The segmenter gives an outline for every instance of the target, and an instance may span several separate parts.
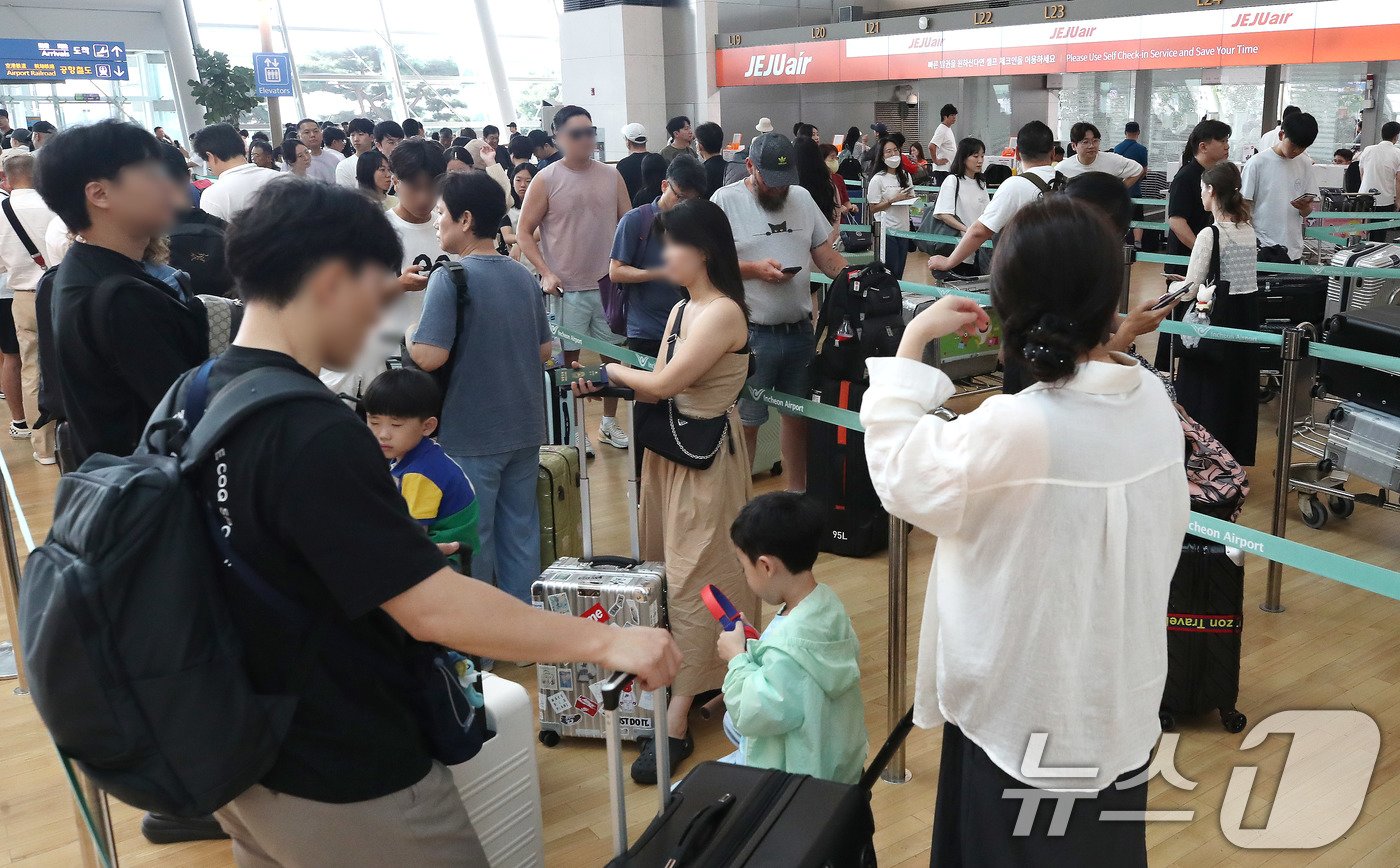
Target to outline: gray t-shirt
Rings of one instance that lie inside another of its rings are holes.
[[[450,455],[477,456],[507,452],[543,444],[546,436],[540,346],[552,340],[539,285],[525,268],[507,256],[471,255],[460,260],[467,273],[469,302],[444,399],[440,445]],[[423,310],[414,341],[445,349],[452,349],[457,318],[456,289],[446,268],[435,269],[426,289]]]
[[[721,187],[710,199],[724,211],[731,225],[739,259],[750,261],[774,259],[783,267],[800,266],[801,270],[784,283],[774,284],[758,279],[745,279],[745,299],[750,310],[750,321],[755,324],[772,325],[798,322],[811,316],[810,266],[812,250],[825,243],[833,227],[806,189],[796,185],[790,187],[785,203],[778,211],[770,212],[762,208],[755,193],[743,182]]]

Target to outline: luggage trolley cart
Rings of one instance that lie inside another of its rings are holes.
[[[1307,222],[1309,229],[1320,229],[1326,233],[1356,238],[1354,227],[1372,218],[1368,216],[1374,209],[1374,193],[1347,193],[1342,188],[1325,187],[1319,189],[1320,199],[1315,210],[1328,213],[1356,213],[1356,218],[1309,218]],[[1339,245],[1334,238],[1318,237],[1309,232],[1309,237],[1304,239],[1305,247],[1320,262],[1326,262],[1340,249],[1349,245]],[[1361,234],[1360,239],[1364,240],[1365,235]]]
[[[1294,448],[1314,456],[1317,461],[1291,464],[1289,489],[1299,492],[1299,509],[1303,522],[1311,528],[1320,529],[1326,525],[1331,515],[1343,520],[1353,513],[1357,503],[1400,512],[1400,439],[1385,437],[1385,431],[1400,437],[1400,419],[1348,402],[1327,402],[1331,407],[1324,423],[1315,423],[1310,419],[1296,426],[1293,441]],[[1379,487],[1377,494],[1346,491],[1345,486],[1354,476]]]
[[[1291,465],[1289,489],[1299,491],[1299,507],[1304,523],[1313,528],[1323,528],[1331,515],[1343,519],[1351,515],[1357,503],[1400,511],[1400,416],[1395,415],[1400,402],[1395,399],[1400,377],[1342,362],[1326,361],[1319,366],[1310,396],[1319,400],[1325,409],[1324,422],[1305,419],[1294,427],[1293,446],[1317,459],[1313,462]],[[1400,308],[1380,306],[1339,314],[1330,318],[1323,340],[1332,345],[1370,351],[1385,350],[1400,325]],[[1347,492],[1344,486],[1353,476],[1379,487],[1378,494]]]

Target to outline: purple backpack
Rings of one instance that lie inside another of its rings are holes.
[[[600,297],[605,317],[611,330],[618,335],[626,336],[627,314],[627,286],[614,284],[610,278],[606,275],[598,280]],[[639,235],[640,247],[644,247],[648,241],[660,210],[654,202],[640,207],[643,213],[642,227]]]

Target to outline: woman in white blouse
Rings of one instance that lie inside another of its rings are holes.
[[[958,232],[963,233],[982,216],[990,200],[982,173],[985,156],[985,144],[980,140],[969,136],[959,143],[954,157],[949,165],[950,174],[942,181],[933,212],[935,218]],[[975,276],[983,271],[990,259],[991,250],[978,250],[975,261],[960,267],[955,271]]]
[[[1201,231],[1192,249],[1185,280],[1196,285],[1217,285],[1217,292],[1198,292],[1190,305],[1207,315],[1212,325],[1257,331],[1260,318],[1256,279],[1257,245],[1248,203],[1242,199],[1240,170],[1227,160],[1203,172],[1201,191],[1203,205],[1214,214],[1214,223]],[[1258,422],[1258,350],[1253,345],[1204,339],[1194,348],[1186,348],[1178,337],[1173,343],[1178,364],[1175,384],[1178,400],[1188,414],[1210,431],[1243,467],[1255,465]]]
[[[955,393],[947,375],[921,363],[926,344],[955,333],[972,342],[989,323],[978,303],[949,295],[910,322],[896,357],[869,360],[870,384],[861,413],[872,481],[889,511],[938,537],[922,631],[916,682],[915,723],[926,728],[945,720],[932,855],[934,865],[1147,865],[1143,819],[1100,820],[1100,811],[1143,812],[1148,792],[1143,769],[1160,734],[1158,710],[1167,670],[1165,622],[1168,592],[1189,515],[1180,425],[1162,383],[1134,360],[1106,349],[1123,279],[1121,244],[1091,205],[1061,196],[1029,204],[1003,229],[993,264],[993,302],[1003,321],[1006,354],[1018,356],[1037,382],[1019,394],[989,397],[978,409],[951,422],[929,414]],[[1013,834],[1023,805],[1035,812],[1036,791],[1075,790],[1064,835],[1052,834],[1041,819],[1028,835]]]
[[[913,182],[903,166],[900,149],[896,141],[886,138],[880,142],[877,153],[881,155],[876,170],[869,180],[867,187],[867,208],[881,226],[880,259],[896,278],[902,279],[907,261],[909,239],[889,235],[891,230],[908,232],[910,228],[910,206],[914,200]]]

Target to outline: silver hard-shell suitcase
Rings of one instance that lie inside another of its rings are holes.
[[[1393,304],[1400,291],[1400,280],[1381,277],[1343,277],[1333,276],[1328,278],[1328,287],[1325,317],[1329,318],[1339,312],[1371,306],[1375,304]],[[1367,243],[1359,246],[1339,249],[1330,258],[1330,265],[1360,268],[1392,269],[1400,268],[1400,246],[1380,243]]]
[[[637,562],[628,558],[597,557],[590,561],[564,557],[548,568],[532,587],[532,602],[536,608],[616,626],[665,627],[665,568],[658,562]],[[561,662],[536,665],[540,722],[540,740],[551,747],[563,736],[603,738],[605,731],[601,717],[601,682],[611,674],[594,664]],[[650,696],[626,691],[621,700],[621,728],[623,737],[632,740],[652,736]]]
[[[1351,402],[1344,401],[1331,414],[1325,455],[1336,469],[1362,478],[1390,491],[1400,491],[1400,418]]]
[[[632,557],[596,556],[593,551],[588,463],[584,453],[583,399],[575,399],[573,435],[579,458],[579,476],[583,533],[583,558],[563,557],[547,567],[531,588],[534,607],[617,626],[667,627],[665,568],[660,562],[641,562],[638,521],[638,481],[630,445],[626,461],[628,467],[627,500]],[[593,664],[562,662],[536,666],[541,742],[547,746],[556,745],[562,736],[603,738],[605,733],[600,714],[602,680],[612,674]],[[633,740],[652,736],[650,697],[627,691],[621,696],[621,736]],[[631,390],[614,389],[602,394],[632,400]]]

